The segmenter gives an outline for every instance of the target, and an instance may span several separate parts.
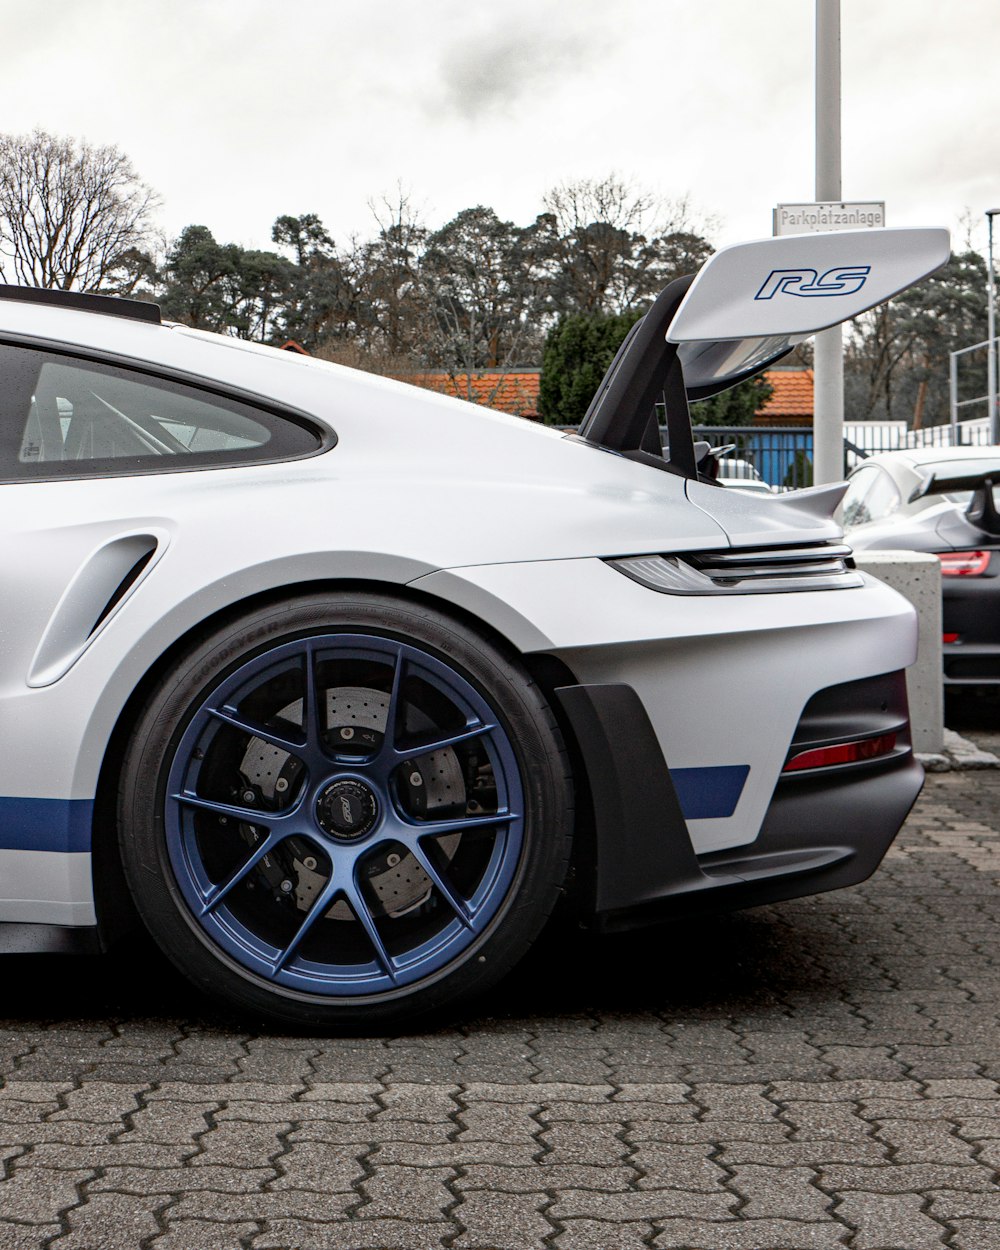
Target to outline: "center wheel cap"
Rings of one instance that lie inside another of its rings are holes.
[[[316,811],[318,823],[327,834],[342,840],[355,840],[369,833],[378,819],[379,807],[376,795],[368,785],[356,779],[343,779],[332,782],[323,789],[318,798]]]

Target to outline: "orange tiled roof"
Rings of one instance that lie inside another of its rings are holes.
[[[781,369],[766,370],[764,376],[774,389],[772,395],[757,415],[757,420],[772,421],[776,418],[793,417],[812,417],[814,404],[813,369]]]
[[[497,371],[477,371],[470,374],[463,373],[452,375],[445,372],[429,372],[407,376],[405,380],[413,384],[516,415],[534,418],[538,417],[539,370],[519,370],[504,373]]]
[[[453,375],[440,371],[432,371],[408,376],[406,380],[416,385],[517,415],[537,418],[540,371],[536,369],[507,372],[485,371]],[[764,376],[774,389],[770,398],[756,416],[761,423],[772,423],[790,419],[813,418],[813,371],[809,369],[779,369],[765,371]]]

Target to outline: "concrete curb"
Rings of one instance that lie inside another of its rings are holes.
[[[943,733],[943,751],[939,753],[916,753],[916,757],[927,772],[940,772],[960,770],[1000,768],[1000,759],[993,753],[980,749],[975,743],[953,731],[945,729]]]

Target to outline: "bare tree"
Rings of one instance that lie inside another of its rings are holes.
[[[540,241],[538,226],[522,228],[500,220],[492,209],[481,206],[464,210],[429,238],[420,266],[425,319],[422,346],[429,363],[447,370],[456,389],[464,389],[469,400],[475,396],[473,373],[486,369],[498,375],[488,404],[503,385],[503,376],[524,359],[535,359],[541,348],[548,295],[545,266],[547,230]]]
[[[357,331],[365,347],[374,350],[377,355],[393,358],[405,356],[414,349],[420,319],[419,262],[429,233],[408,194],[400,184],[393,197],[385,196],[378,202],[368,201],[377,229],[376,237],[366,242],[354,241],[348,263],[355,287],[365,295],[359,302]]]
[[[697,269],[712,251],[702,234],[717,225],[711,219],[699,220],[686,197],[665,201],[613,174],[601,180],[585,179],[562,183],[548,192],[543,201],[559,245],[554,252],[556,304],[566,312],[626,314],[642,307],[672,278]]]
[[[140,180],[129,158],[117,146],[94,146],[37,130],[27,135],[0,134],[0,278],[38,287],[119,293],[130,293],[150,273],[149,249],[153,240],[151,216],[158,203],[156,195]]]

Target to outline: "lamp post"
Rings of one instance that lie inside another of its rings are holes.
[[[841,178],[841,59],[840,0],[816,0],[815,19],[816,53],[815,87],[816,101],[815,129],[816,201],[840,201],[842,193]],[[841,326],[837,325],[816,334],[814,352],[815,399],[814,404],[814,483],[818,485],[840,481],[844,475],[843,412],[843,355]]]
[[[991,444],[1000,444],[1000,415],[997,408],[997,355],[995,313],[995,278],[993,244],[993,219],[1000,211],[1000,207],[986,210],[988,226],[988,396]]]

